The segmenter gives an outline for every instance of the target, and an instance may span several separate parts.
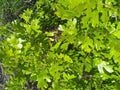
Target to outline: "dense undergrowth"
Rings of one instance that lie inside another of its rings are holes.
[[[5,85],[6,90],[119,90],[120,79],[119,74],[120,76],[120,62],[119,64],[120,56],[120,21],[119,23],[120,17],[119,2],[116,0],[39,0],[35,3],[31,3],[19,2],[19,8],[16,7],[11,7],[12,11],[12,15],[17,15],[17,17],[15,18],[11,16],[11,21],[6,12],[3,16],[5,24],[0,26],[0,35],[2,40],[0,42],[0,53],[1,63],[5,66],[4,72],[10,75],[10,81],[6,83],[6,87]],[[28,5],[27,8],[19,9],[20,8],[23,7],[21,3],[25,3],[25,5]],[[12,5],[14,4],[12,1]]]

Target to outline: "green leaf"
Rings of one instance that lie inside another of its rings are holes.
[[[63,50],[67,50],[68,48],[69,43],[63,43],[60,48]]]
[[[25,23],[28,23],[30,19],[33,12],[32,10],[28,9],[26,10],[25,10],[23,14],[22,14],[19,16],[27,22]]]
[[[72,59],[67,55],[64,55],[64,61],[67,61],[69,63],[73,63]]]
[[[42,72],[41,72],[37,75],[37,79],[38,83],[37,85],[39,88],[43,88],[42,89],[47,87],[47,84],[46,79],[49,78],[47,74],[47,71],[46,70],[42,70]]]
[[[64,72],[63,75],[64,80],[67,81],[71,79],[75,78],[75,75],[71,75]]]
[[[39,28],[40,28],[39,24],[39,20],[37,19],[33,19],[31,22],[31,29],[34,30],[34,31],[39,33],[40,32]]]
[[[99,15],[98,11],[95,11],[91,13],[92,15],[91,22],[93,27],[98,26],[99,22]]]
[[[120,38],[120,30],[113,32],[113,36],[114,34],[119,40]]]
[[[91,38],[87,37],[86,37],[82,44],[81,48],[87,52],[89,52],[87,53],[91,52],[91,49],[94,48],[93,44],[93,40]]]

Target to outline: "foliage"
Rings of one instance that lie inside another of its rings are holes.
[[[0,50],[1,48],[0,56],[5,67],[5,72],[10,74],[10,82],[6,83],[6,89],[11,90],[28,90],[33,87],[28,85],[28,82],[35,83],[34,88],[36,87],[42,90],[119,90],[120,78],[119,79],[120,68],[120,64],[119,60],[120,56],[120,46],[119,48],[120,40],[120,25],[119,20],[120,16],[119,9],[117,5],[119,5],[116,0],[56,0],[38,0],[35,5],[34,9],[27,8],[21,15],[19,19],[12,21],[12,26],[9,28],[9,24],[5,26],[0,27],[1,32],[0,35],[4,35],[5,39],[1,43]]]

